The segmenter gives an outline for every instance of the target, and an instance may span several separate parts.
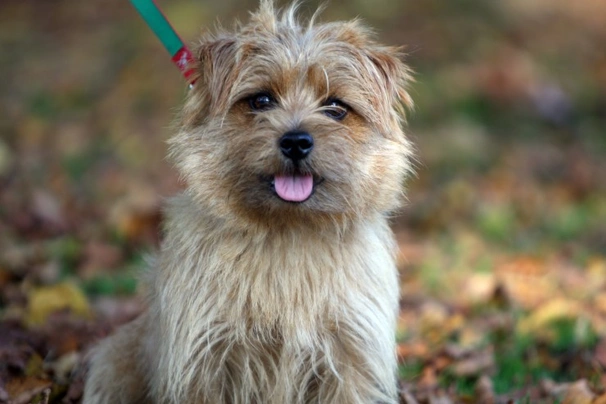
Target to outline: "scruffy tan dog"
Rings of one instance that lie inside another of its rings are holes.
[[[247,25],[203,38],[198,50],[197,81],[185,104],[178,133],[171,141],[171,154],[188,186],[186,192],[172,200],[167,210],[166,235],[158,258],[145,281],[149,310],[100,345],[93,359],[83,402],[87,404],[152,403],[195,404],[397,403],[394,329],[398,306],[398,279],[394,260],[395,244],[387,219],[401,199],[403,181],[410,168],[411,147],[401,129],[403,108],[412,104],[405,87],[410,75],[394,48],[378,45],[357,21],[322,24],[297,22],[294,6],[280,13],[266,0]]]

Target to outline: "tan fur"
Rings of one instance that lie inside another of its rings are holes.
[[[398,304],[398,282],[394,259],[395,244],[386,217],[400,204],[403,179],[409,171],[411,148],[401,129],[402,106],[412,104],[404,88],[410,73],[399,59],[397,49],[376,45],[369,31],[356,21],[322,24],[297,22],[294,6],[280,14],[269,1],[264,1],[246,26],[204,37],[198,49],[197,81],[186,102],[178,133],[171,141],[171,155],[188,185],[187,191],[172,200],[167,210],[166,235],[159,256],[144,280],[150,308],[139,318],[102,343],[95,352],[85,393],[84,404],[155,403],[243,404],[326,403],[397,403],[394,330]],[[297,170],[322,178],[311,197],[303,203],[286,203],[274,195],[266,178]],[[304,129],[314,136],[314,152],[297,167],[279,152],[278,140],[287,130]],[[267,111],[252,113],[247,98],[263,90],[275,95],[277,106]],[[341,122],[327,116],[321,103],[336,96],[352,108]]]

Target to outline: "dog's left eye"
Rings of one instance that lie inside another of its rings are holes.
[[[331,98],[324,103],[323,106],[324,107],[323,112],[328,116],[336,120],[342,120],[346,116],[348,112],[348,108],[346,104],[339,100],[334,98]]]
[[[258,93],[249,98],[249,102],[250,108],[254,111],[264,111],[273,108],[276,102],[274,98],[270,94],[266,93]]]

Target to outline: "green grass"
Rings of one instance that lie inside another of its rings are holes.
[[[90,296],[99,295],[105,296],[128,295],[132,295],[136,292],[137,280],[136,274],[132,271],[121,271],[114,274],[107,274],[99,275],[88,280],[83,281],[82,286],[86,294]]]
[[[511,206],[507,204],[500,205],[493,205],[481,207],[476,220],[476,224],[482,234],[492,241],[503,242],[509,240],[516,232],[517,217]]]
[[[495,392],[500,394],[505,393],[525,385],[533,385],[546,378],[559,382],[575,380],[582,376],[573,368],[566,366],[554,367],[545,358],[550,358],[567,356],[573,358],[578,358],[584,350],[593,349],[598,341],[598,337],[594,330],[588,325],[575,319],[560,319],[546,326],[551,338],[542,340],[532,336],[527,336],[518,334],[510,335],[505,334],[492,336],[495,347],[495,359],[497,371],[493,378]]]
[[[400,379],[408,381],[417,380],[421,375],[423,367],[423,363],[418,360],[411,360],[406,363],[400,364],[398,368],[398,372]]]

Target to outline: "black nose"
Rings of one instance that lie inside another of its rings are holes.
[[[283,154],[294,161],[302,160],[308,156],[312,150],[314,144],[312,136],[309,133],[301,131],[290,131],[282,136],[279,141],[279,146]]]

